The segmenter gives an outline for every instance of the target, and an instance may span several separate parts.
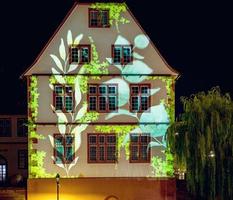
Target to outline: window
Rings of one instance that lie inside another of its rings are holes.
[[[9,118],[1,118],[0,121],[0,137],[10,137],[11,135],[12,130],[11,129],[11,119]]]
[[[94,28],[98,27],[102,28],[106,27],[110,27],[109,20],[109,10],[101,10],[89,9],[89,27]]]
[[[130,87],[130,104],[131,102],[130,108],[131,112],[142,112],[148,110],[148,109],[150,106],[150,86],[149,84],[141,85],[131,84]]]
[[[82,63],[89,63],[90,61],[90,54],[91,56],[90,51],[90,45],[73,45],[70,48],[69,57],[69,61],[70,65],[72,63],[84,64]]]
[[[73,86],[69,85],[55,85],[54,90],[54,104],[55,110],[60,110],[64,112],[72,112],[73,110],[74,99],[73,94]]]
[[[18,169],[27,169],[28,161],[28,155],[27,150],[18,150]]]
[[[148,145],[150,142],[150,135],[148,134],[131,134],[130,137],[130,162],[150,162],[150,148],[149,150]]]
[[[0,184],[5,182],[7,177],[7,162],[5,158],[0,155]]]
[[[102,85],[95,84],[91,84],[90,86],[89,84],[88,97],[88,108],[90,111],[109,112],[116,111],[117,109],[117,85],[113,84],[100,84]]]
[[[113,134],[88,134],[88,162],[93,163],[114,163],[117,161],[116,144],[116,136]]]
[[[17,136],[22,137],[26,137],[27,135],[28,130],[27,125],[27,119],[25,118],[18,118],[17,121]]]
[[[113,63],[116,64],[124,65],[128,64],[133,61],[132,52],[132,46],[130,45],[112,45],[112,51]]]
[[[71,163],[74,159],[75,155],[74,150],[74,135],[70,134],[60,135],[62,134],[54,134],[54,146],[55,144],[54,152],[55,162],[58,164],[64,163],[65,164]]]

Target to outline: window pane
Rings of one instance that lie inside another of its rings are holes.
[[[91,110],[92,111],[97,109],[96,107],[97,105],[97,101],[96,103],[97,99],[97,98],[92,96],[90,97],[89,98],[89,110]]]
[[[56,163],[63,163],[64,153],[64,147],[62,146],[57,146],[56,149]]]
[[[90,11],[90,26],[96,27],[98,25],[97,22],[97,18],[98,12],[96,11]]]
[[[64,145],[63,144],[63,137],[61,136],[55,136],[55,141],[54,141],[56,146]]]
[[[116,94],[116,86],[108,86],[108,93],[111,94]]]
[[[63,90],[62,86],[55,86],[55,94],[56,94],[58,95],[63,94]]]
[[[11,136],[11,130],[12,132],[11,127],[11,119],[9,118],[1,118],[0,121],[0,138],[1,136],[3,137],[7,137]]]
[[[73,90],[72,86],[65,86],[66,94],[72,94]]]
[[[89,159],[92,161],[96,161],[97,160],[96,151],[96,147],[95,146],[91,146],[90,148],[89,155]]]
[[[79,52],[78,47],[72,47],[71,50],[71,62],[73,62],[78,63],[79,61]]]
[[[84,63],[89,62],[89,48],[88,47],[84,47],[82,48],[81,49],[81,62],[86,62]]]
[[[132,86],[131,89],[131,93],[134,94],[138,94],[139,92],[139,87],[137,86]]]
[[[149,94],[149,90],[148,86],[142,86],[141,89],[141,93],[144,94]]]
[[[140,139],[141,143],[147,143],[145,144],[149,143],[149,136],[147,135],[141,135]]]
[[[73,136],[66,136],[66,145],[72,145],[73,143]]]
[[[27,123],[27,119],[25,118],[17,118],[17,136],[22,137],[28,136],[27,135],[28,130]]]
[[[141,97],[141,110],[147,110],[149,106],[149,97]]]
[[[105,86],[99,86],[99,93],[102,94],[106,94],[107,92],[107,87]]]
[[[108,11],[103,11],[101,12],[102,16],[102,22],[101,20],[102,26],[107,26],[108,24]]]
[[[66,111],[70,112],[71,111],[73,110],[73,100],[72,96],[66,96],[65,98],[66,102],[65,100],[65,105]]]
[[[62,110],[63,106],[63,97],[57,96],[56,95],[55,102],[55,109],[58,110]]]
[[[116,110],[116,106],[117,108],[116,104],[117,102],[116,101],[116,97],[114,96],[110,96],[109,99],[109,110]]]
[[[66,147],[66,155],[65,156],[66,160],[68,163],[73,161],[73,147]]]
[[[123,56],[124,64],[126,64],[130,62],[131,62],[131,47],[123,47]]]
[[[139,160],[139,151],[138,146],[131,146],[131,160],[135,161],[133,160]]]
[[[99,159],[100,161],[104,161],[105,160],[104,155],[105,150],[104,146],[100,146],[99,149]]]
[[[113,51],[114,55],[113,62],[116,64],[120,64],[121,62],[121,47],[116,47],[115,45],[114,49],[114,53]]]
[[[18,168],[21,169],[26,169],[27,167],[28,162],[27,164],[28,161],[27,160],[28,156],[27,154],[27,150],[19,150],[18,153]]]
[[[132,111],[138,111],[139,109],[139,97],[132,97],[131,100],[132,107]]]
[[[100,135],[99,138],[99,144],[104,144],[105,142],[105,136]]]
[[[89,86],[89,94],[96,94],[97,91],[96,86]]]
[[[116,136],[114,135],[109,135],[111,136],[107,136],[107,143],[114,144],[116,143]]]
[[[107,149],[107,160],[110,161],[115,161],[116,159],[116,155],[115,146],[108,146]]]
[[[106,97],[99,97],[99,110],[101,111],[105,111],[106,109]]]
[[[133,134],[131,134],[131,142],[134,143],[138,143],[139,141],[139,135]]]
[[[0,164],[0,182],[2,182],[6,181],[6,164]]]
[[[89,143],[92,144],[96,144],[97,141],[97,137],[94,135],[90,135],[89,138]]]
[[[140,150],[141,160],[145,161],[148,160],[148,152],[147,145],[144,145],[140,147]]]

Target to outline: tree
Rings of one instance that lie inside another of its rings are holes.
[[[180,116],[178,121],[174,122],[169,128],[167,133],[168,145],[174,155],[175,167],[176,170],[186,170],[187,187],[190,193],[201,199],[216,199],[217,197],[221,199],[233,199],[233,103],[229,95],[229,94],[222,95],[219,88],[217,86],[206,93],[202,92],[192,95],[188,98],[182,97],[181,99],[184,111]]]

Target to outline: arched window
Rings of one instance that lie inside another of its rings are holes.
[[[7,161],[4,157],[0,155],[0,183],[2,183],[6,181],[7,175]]]

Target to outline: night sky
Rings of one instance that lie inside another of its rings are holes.
[[[176,101],[177,113],[181,112],[180,96],[188,96],[199,91],[206,91],[214,86],[219,85],[223,92],[229,92],[233,98],[232,55],[232,37],[233,15],[232,8],[229,1],[221,1],[198,0],[194,1],[142,0],[127,0],[127,4],[141,25],[159,50],[162,55],[173,68],[180,72],[181,76],[176,84]],[[19,77],[32,63],[61,22],[74,3],[74,0],[37,0],[31,1],[11,0],[9,1],[1,1],[0,11],[1,29],[0,34],[1,52],[0,56],[1,60],[0,64],[1,98],[0,114],[26,114],[26,81],[20,80]],[[156,2],[152,6],[151,2]]]

